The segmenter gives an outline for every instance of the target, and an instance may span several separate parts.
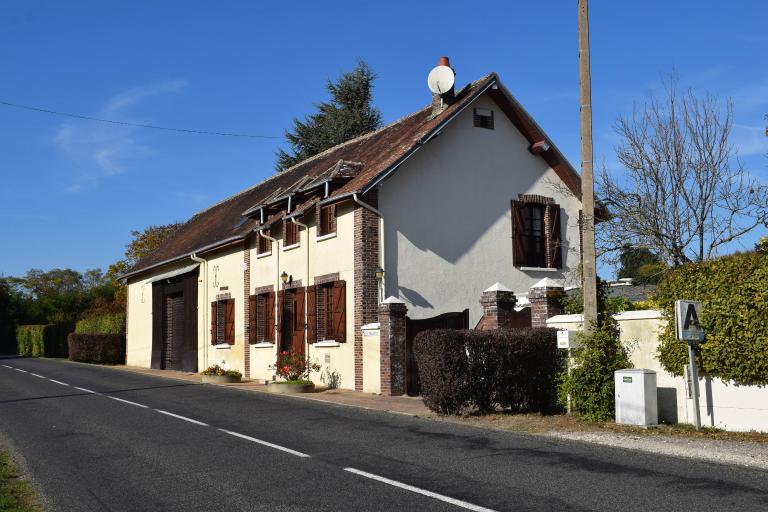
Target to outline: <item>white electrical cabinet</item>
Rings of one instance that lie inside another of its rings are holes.
[[[642,426],[658,424],[657,384],[655,371],[647,369],[624,369],[615,371],[615,413],[616,423]]]

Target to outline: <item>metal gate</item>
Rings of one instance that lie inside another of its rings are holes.
[[[443,329],[469,329],[469,308],[463,311],[446,313],[433,317],[425,319],[414,320],[406,317],[406,393],[410,396],[418,396],[420,393],[420,384],[417,365],[414,350],[414,345],[413,340],[418,333],[426,330]]]

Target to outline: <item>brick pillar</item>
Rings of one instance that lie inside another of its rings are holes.
[[[405,391],[405,335],[407,307],[404,302],[393,297],[389,297],[379,305],[380,341],[380,373],[381,393],[386,396],[394,396],[403,395]]]
[[[530,290],[528,295],[528,299],[531,304],[531,327],[547,327],[546,320],[550,317],[564,313],[559,299],[565,295],[564,288],[556,282],[548,278],[545,278],[534,285]]]
[[[250,351],[251,333],[249,332],[250,326],[250,303],[249,299],[250,281],[250,248],[247,239],[243,246],[244,262],[244,298],[243,302],[244,312],[244,339],[243,343],[244,357],[244,378],[250,378]]]
[[[378,283],[375,275],[375,271],[379,264],[379,217],[370,210],[355,203],[354,208],[354,357],[355,389],[359,391],[363,390],[363,351],[362,326],[371,323],[378,322]],[[372,191],[359,199],[375,208],[378,204],[376,191]]]
[[[514,327],[514,323],[515,307],[517,300],[513,292],[500,283],[496,283],[484,291],[481,296],[480,303],[483,308],[483,316],[477,328],[480,330],[491,330],[503,328],[510,328]]]

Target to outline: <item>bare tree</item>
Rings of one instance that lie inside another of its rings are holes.
[[[625,172],[612,175],[604,165],[598,175],[598,187],[601,200],[612,214],[612,219],[599,225],[598,237],[602,253],[616,251],[628,245],[650,248],[674,266],[712,258],[726,245],[768,221],[768,187],[744,170],[729,139],[733,120],[733,110],[729,100],[723,105],[712,95],[697,97],[690,89],[683,94],[678,94],[677,79],[674,72],[665,84],[665,97],[653,97],[629,117],[619,117],[614,128],[623,141],[615,148],[618,160]]]

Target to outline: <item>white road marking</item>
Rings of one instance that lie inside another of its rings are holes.
[[[38,378],[43,378],[43,379],[47,378],[43,376],[35,373],[31,373],[29,374]]]
[[[155,409],[157,412],[189,422],[195,424],[202,426],[208,426],[208,424],[183,416],[179,415],[166,411],[158,409]]]
[[[52,379],[49,378],[50,381],[56,383],[60,385],[67,386],[69,386],[69,384],[56,380]]]
[[[108,398],[132,405],[137,406],[143,408],[148,408],[148,406],[138,403],[127,400],[113,396],[108,396]]]
[[[90,394],[101,394],[94,391],[87,389],[79,387],[76,387],[74,388]]]
[[[403,489],[445,502],[459,507],[477,512],[496,512],[491,509],[472,504],[467,502],[446,496],[429,491],[403,483],[353,468],[348,467],[343,470],[365,477]]]
[[[3,364],[2,366],[10,369],[12,369],[14,368],[8,365]]]
[[[250,441],[259,444],[279,450],[300,457],[309,458],[310,455],[300,452],[278,445],[261,440],[245,435],[235,432],[219,428],[219,430],[230,435]]]
[[[13,368],[17,371],[25,373],[29,373],[27,371],[22,369],[17,368]]]

